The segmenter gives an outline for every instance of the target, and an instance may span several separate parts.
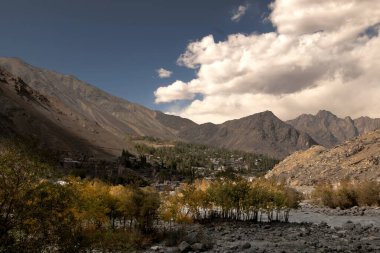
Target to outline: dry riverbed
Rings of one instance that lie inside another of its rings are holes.
[[[256,224],[245,222],[216,222],[209,224],[198,224],[190,225],[184,228],[185,236],[175,245],[171,242],[166,241],[159,245],[155,245],[145,252],[151,253],[156,252],[270,252],[278,253],[287,252],[380,252],[380,210],[371,208],[363,209],[342,210],[322,209],[305,207],[292,213],[291,219],[292,223],[269,223]],[[308,218],[311,223],[304,223]]]

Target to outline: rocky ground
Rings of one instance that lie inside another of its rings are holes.
[[[269,223],[256,224],[245,222],[216,222],[209,224],[196,224],[185,227],[183,235],[176,234],[176,242],[174,243],[173,238],[169,239],[158,245],[152,247],[146,251],[147,253],[160,252],[255,252],[272,252],[277,253],[290,252],[380,252],[380,224],[376,221],[380,220],[379,209],[368,209],[366,214],[362,214],[363,209],[346,211],[353,214],[343,215],[341,210],[307,209],[303,210],[298,210],[296,214],[306,213],[306,215],[315,215],[321,221],[317,224],[307,223]],[[333,220],[340,218],[337,226],[333,226]],[[325,218],[327,222],[323,220]]]
[[[318,225],[306,224],[297,224],[293,223],[289,224],[280,223],[274,224],[265,224],[235,223],[227,222],[229,223],[223,223],[203,225],[196,225],[189,227],[187,233],[182,242],[175,246],[165,246],[165,244],[153,246],[145,252],[211,252],[267,252],[281,253],[290,252],[380,252],[380,228],[372,226],[363,226],[349,222],[342,227],[331,228],[325,222]]]
[[[338,207],[338,208],[334,209],[326,207],[319,207],[312,204],[307,203],[303,202],[304,203],[301,203],[300,207],[297,211],[307,212],[318,213],[327,215],[332,216],[360,216],[367,217],[379,216],[379,220],[380,218],[380,207],[363,207],[355,206],[351,208],[347,209],[342,209]]]
[[[273,178],[281,181],[282,180],[294,187],[305,186],[314,186],[320,183],[337,183],[344,179],[348,179],[361,182],[366,181],[380,181],[380,130],[376,130],[362,135],[352,139],[330,149],[325,148],[321,146],[315,146],[305,151],[296,152],[286,158],[265,175],[268,178]]]

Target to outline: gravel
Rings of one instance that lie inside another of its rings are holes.
[[[314,223],[306,223],[301,221],[289,223],[266,223],[256,224],[248,222],[215,222],[208,224],[197,224],[186,226],[187,239],[191,239],[191,243],[185,241],[176,247],[167,248],[163,246],[156,248],[152,248],[146,251],[147,253],[156,252],[181,252],[182,246],[186,245],[186,252],[253,252],[269,252],[278,253],[305,252],[309,253],[336,252],[358,253],[363,252],[380,252],[380,215],[374,215],[375,212],[368,216],[364,215],[338,215],[332,211],[328,214],[315,211],[311,208],[307,210],[304,209],[293,212],[292,217],[312,217]],[[195,237],[194,234],[202,234],[204,238]],[[208,242],[208,248],[201,244],[206,241]],[[194,238],[200,240],[195,243]]]

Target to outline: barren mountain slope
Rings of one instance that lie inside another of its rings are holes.
[[[150,110],[144,107],[113,96],[73,77],[34,67],[16,58],[0,58],[0,68],[14,79],[24,83],[32,93],[42,97],[48,102],[49,106],[38,103],[33,103],[32,99],[8,92],[16,89],[8,87],[7,94],[3,96],[4,104],[9,104],[16,110],[25,110],[28,116],[30,107],[37,111],[39,120],[34,120],[35,130],[28,132],[37,138],[47,138],[43,133],[49,130],[39,132],[38,122],[48,122],[78,137],[83,142],[102,149],[114,155],[119,154],[122,148],[131,148],[131,137],[144,136],[158,137],[162,139],[179,140],[209,144],[215,146],[260,153],[282,158],[296,150],[307,148],[315,142],[308,136],[299,132],[289,125],[284,123],[271,113],[266,112],[241,119],[229,121],[220,125],[208,124],[198,125],[190,120],[156,111]],[[4,125],[4,129],[9,122],[19,127],[31,124],[24,119],[12,116],[9,110],[4,112],[6,105],[3,109],[3,118],[0,124]],[[17,106],[11,103],[10,94],[18,99]],[[16,127],[18,133],[25,135],[27,131],[22,131]],[[19,97],[23,98],[21,103]]]
[[[14,132],[23,136],[30,135],[47,143],[48,139],[52,139],[51,135],[46,136],[45,132],[52,132],[56,137],[70,142],[71,138],[63,138],[70,132],[78,137],[83,144],[100,148],[112,155],[119,155],[122,148],[133,148],[129,137],[140,136],[151,136],[163,139],[176,139],[176,133],[187,125],[191,126],[195,124],[189,120],[150,110],[144,107],[113,96],[73,77],[34,67],[18,59],[12,58],[0,58],[1,77],[9,81],[1,82],[2,92],[1,96],[2,104],[2,116],[0,124],[4,130],[10,124],[16,127]],[[25,87],[32,94],[28,97],[16,91],[17,84]],[[22,111],[22,114],[35,120],[30,120],[13,115],[15,111]],[[65,132],[58,134],[54,127],[57,127]],[[43,98],[47,104],[38,101],[38,97]],[[37,112],[37,116],[33,114],[32,110]],[[77,147],[78,139],[75,145],[70,145]],[[38,126],[40,123],[46,127]],[[31,127],[32,121],[35,127]],[[78,151],[83,150],[78,147]],[[52,145],[56,147],[61,145]]]
[[[315,115],[305,114],[300,116],[293,120],[286,121],[297,129],[301,131],[307,132],[315,141],[322,145],[326,147],[331,147],[343,142],[344,141],[358,135],[358,132],[355,126],[353,120],[349,117],[344,118],[346,119],[341,119],[336,116],[330,112],[322,110]]]
[[[21,79],[13,76],[0,68],[0,136],[5,138],[14,137],[24,137],[28,139],[38,140],[39,145],[53,150],[91,153],[102,156],[108,156],[110,150],[103,149],[96,146],[96,143],[100,145],[105,142],[104,136],[108,136],[101,127],[94,125],[81,126],[78,121],[66,115],[61,111],[46,97],[30,87]],[[118,139],[108,140],[117,143]]]
[[[306,134],[298,131],[291,126],[283,122],[279,119],[270,111],[265,112],[259,113],[250,116],[235,120],[228,121],[222,124],[217,125],[209,123],[200,125],[189,129],[186,129],[180,133],[180,137],[190,141],[221,147],[232,149],[236,149],[253,152],[261,154],[267,154],[277,158],[282,158],[297,150],[307,149],[316,142]]]
[[[301,115],[295,119],[287,121],[287,122],[299,130],[307,133],[318,143],[326,147],[332,147],[358,135],[375,130],[380,128],[380,119],[372,119],[368,117],[363,117],[353,120],[349,116],[343,119],[338,117],[329,111],[321,110],[316,115],[306,114]]]
[[[321,182],[337,182],[343,179],[362,180],[380,180],[380,129],[354,138],[340,145],[330,149],[319,146],[315,146],[305,151],[296,152],[277,165],[275,168],[266,175],[269,178],[273,177],[286,181],[292,185],[297,186],[307,185],[311,186]]]
[[[361,117],[354,120],[355,125],[358,130],[359,134],[360,134],[380,129],[380,118],[376,118],[374,119],[367,117]]]
[[[120,138],[125,138],[126,134],[140,136],[152,136],[165,139],[174,138],[176,130],[162,124],[157,118],[157,112],[151,110],[144,107],[113,96],[97,88],[79,80],[72,76],[60,74],[47,70],[34,67],[16,58],[0,58],[0,66],[15,76],[22,78],[30,87],[38,91],[54,103],[63,112],[69,114],[76,114],[79,120],[87,120],[95,122],[105,129],[116,135]]]

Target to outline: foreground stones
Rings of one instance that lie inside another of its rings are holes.
[[[191,242],[183,241],[175,247],[155,246],[145,252],[149,252],[237,252],[272,252],[276,253],[295,252],[316,252],[320,253],[325,252],[380,252],[380,228],[369,225],[365,226],[348,222],[341,227],[332,228],[325,223],[316,225],[304,223],[303,224],[285,223],[258,224],[239,222],[221,222],[217,223],[200,225],[190,225],[183,228],[187,234],[202,234],[203,238],[196,237],[200,240],[210,242],[207,247],[201,242]]]

